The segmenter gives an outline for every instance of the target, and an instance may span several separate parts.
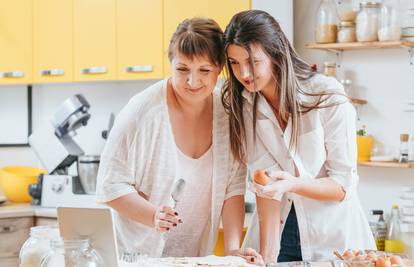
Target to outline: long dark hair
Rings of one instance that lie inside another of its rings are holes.
[[[290,147],[295,147],[296,151],[298,135],[300,127],[300,115],[308,112],[316,108],[328,107],[333,105],[322,105],[332,93],[330,92],[313,93],[307,92],[301,87],[301,82],[309,79],[315,74],[310,65],[301,59],[283,32],[278,22],[270,15],[264,11],[256,10],[247,10],[234,15],[224,33],[224,46],[226,50],[232,44],[240,46],[246,49],[249,54],[250,64],[250,69],[253,73],[253,79],[255,79],[251,49],[251,45],[260,45],[272,62],[273,68],[273,75],[276,82],[275,92],[277,96],[278,102],[273,104],[278,107],[277,114],[280,119],[287,123],[290,115],[292,118],[292,132],[290,140]],[[243,118],[243,102],[242,91],[244,90],[243,86],[237,79],[234,74],[230,65],[229,60],[227,60],[226,65],[227,74],[228,78],[224,85],[222,100],[224,106],[230,117],[230,138],[232,154],[240,161],[245,162],[246,151],[244,147],[246,140],[245,126]],[[253,126],[254,136],[256,136],[257,104],[257,93],[254,94],[253,115]],[[299,95],[313,96],[315,100],[310,103],[305,103],[300,100]]]

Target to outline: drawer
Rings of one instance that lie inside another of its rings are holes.
[[[0,258],[9,258],[18,257],[20,249],[23,244],[29,237],[30,229],[33,225],[33,217],[22,217],[18,218],[14,218],[0,219]],[[4,266],[1,263],[0,266]]]

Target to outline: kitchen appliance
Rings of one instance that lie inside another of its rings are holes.
[[[73,139],[76,134],[76,130],[83,126],[86,126],[90,116],[88,112],[90,106],[83,95],[77,94],[66,100],[52,117],[50,121],[35,131],[29,138],[29,144],[43,165],[47,170],[49,174],[39,175],[37,184],[33,184],[29,186],[29,191],[34,199],[32,203],[46,207],[56,207],[60,206],[77,207],[83,206],[86,207],[96,206],[94,191],[93,180],[96,184],[97,163],[99,160],[94,159],[89,167],[94,171],[86,170],[85,163],[78,162],[78,175],[70,175],[68,171],[73,164],[84,156],[84,152]]]

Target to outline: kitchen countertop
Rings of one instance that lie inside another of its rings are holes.
[[[55,208],[48,208],[37,206],[30,205],[29,203],[13,203],[7,202],[4,204],[0,205],[0,219],[4,218],[23,217],[32,217],[30,216],[40,217],[57,218],[57,212]]]
[[[56,208],[47,208],[39,206],[35,206],[28,203],[16,203],[6,202],[0,206],[0,219],[4,218],[23,217],[29,217],[31,216],[40,217],[57,218],[57,212]],[[252,213],[246,213],[245,216],[244,227],[248,227],[249,224],[252,217]]]

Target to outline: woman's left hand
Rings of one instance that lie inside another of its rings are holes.
[[[287,192],[294,192],[295,189],[299,181],[299,179],[293,176],[289,173],[284,171],[276,171],[268,174],[274,181],[265,186],[259,185],[261,184],[254,183],[254,187],[256,188],[256,193],[261,196],[273,199],[279,199],[278,195],[280,196]]]
[[[229,252],[229,255],[234,256],[238,256],[244,258],[248,263],[253,264],[260,266],[265,266],[264,261],[262,257],[257,251],[252,248],[244,248],[233,250]]]

